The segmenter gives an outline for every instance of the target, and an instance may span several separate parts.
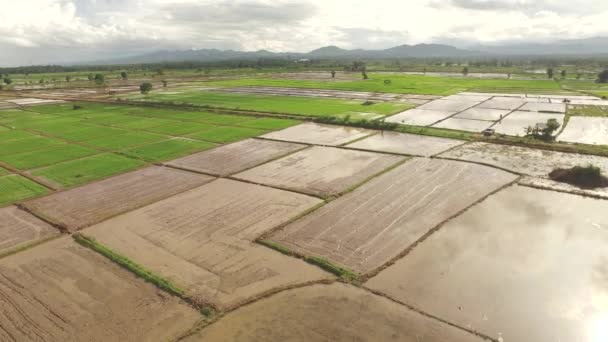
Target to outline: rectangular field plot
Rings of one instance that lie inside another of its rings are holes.
[[[367,282],[366,286],[397,300],[405,302],[430,314],[461,326],[469,326],[486,336],[505,341],[604,341],[605,318],[608,314],[608,303],[597,298],[605,298],[607,291],[605,278],[608,258],[608,202],[569,194],[513,186],[491,196],[448,223],[404,257]]]
[[[423,105],[418,107],[418,109],[431,110],[444,111],[455,112],[459,112],[465,110],[474,106],[480,103],[479,101],[464,100],[449,100],[439,99],[441,100],[436,100]]]
[[[256,139],[248,139],[243,141],[219,147],[169,162],[167,165],[185,169],[214,175],[225,176],[236,173],[278,158],[306,147],[306,145],[276,141]]]
[[[36,214],[69,230],[74,231],[99,222],[124,212],[132,210],[168,197],[211,181],[212,177],[156,166],[152,166],[147,168],[113,177],[100,181],[26,202],[24,206]]]
[[[341,198],[290,224],[273,235],[270,240],[301,254],[319,256],[361,273],[369,273],[396,257],[409,246],[434,227],[453,216],[490,193],[516,179],[515,175],[493,168],[467,163],[421,158],[415,158],[366,184]]]
[[[185,138],[173,138],[171,139],[144,145],[122,151],[125,154],[152,162],[164,161],[184,156],[196,152],[208,149],[216,145],[206,142]]]
[[[507,115],[512,111],[508,110],[494,109],[486,108],[481,108],[475,107],[470,109],[469,109],[458,114],[453,117],[455,118],[468,119],[481,120],[492,121],[496,121]]]
[[[490,127],[493,123],[492,122],[477,120],[465,119],[453,118],[449,118],[432,126],[432,127],[452,129],[455,130],[474,132],[481,132],[486,129]]]
[[[52,147],[59,145],[65,144],[63,141],[55,139],[38,136],[32,136],[30,137],[25,137],[21,139],[12,140],[8,141],[0,141],[0,156],[5,156],[20,153],[31,151],[39,150]]]
[[[301,123],[301,121],[284,119],[266,118],[258,118],[260,119],[251,120],[235,124],[238,126],[257,129],[266,130],[271,130],[284,129]]]
[[[0,209],[0,256],[10,253],[32,244],[46,240],[59,235],[59,231],[47,223],[24,211],[12,206]]]
[[[566,113],[566,104],[562,103],[527,103],[518,110],[526,111],[541,112],[556,113]]]
[[[608,145],[608,117],[591,117],[571,116],[563,132],[558,136],[558,140],[562,141],[598,145]]]
[[[342,145],[360,138],[364,137],[373,133],[373,131],[357,128],[329,125],[324,125],[312,123],[305,123],[299,125],[275,132],[264,135],[263,138],[311,144],[335,146]]]
[[[6,175],[0,177],[0,207],[26,199],[42,195],[49,191],[47,188],[28,179],[19,175]]]
[[[170,137],[157,134],[138,131],[130,131],[125,133],[83,141],[82,143],[94,147],[109,150],[119,150],[135,146],[142,145],[168,139]]]
[[[173,340],[200,319],[200,313],[108,260],[102,256],[73,242],[71,238],[65,237],[0,260],[0,298],[7,298],[0,308],[0,341],[47,341],[52,342],[75,341],[142,341]]]
[[[423,156],[430,156],[460,145],[464,143],[464,141],[419,135],[410,134],[385,131],[371,136],[348,145],[346,146],[350,148],[374,151]]]
[[[492,128],[496,130],[496,133],[517,136],[523,136],[526,134],[525,129],[530,126],[533,127],[538,123],[545,123],[550,119],[556,119],[560,124],[563,124],[564,114],[555,114],[519,111],[515,111],[500,121],[495,124]]]
[[[94,236],[97,240],[158,274],[173,280],[176,285],[184,288],[187,294],[214,304],[221,308],[228,308],[253,299],[270,291],[315,280],[330,278],[329,274],[300,260],[286,256],[252,242],[258,236],[319,204],[320,200],[311,197],[255,185],[225,179],[221,179],[109,220],[85,230],[85,234]]]
[[[410,125],[421,126],[428,126],[452,116],[458,112],[448,111],[428,110],[416,108],[388,117],[385,121],[387,122]]]
[[[8,155],[0,156],[0,161],[10,165],[18,169],[23,170],[37,168],[61,162],[75,159],[99,153],[97,150],[77,145],[67,144],[63,144],[50,148]]]
[[[233,177],[252,182],[306,193],[324,197],[340,195],[352,187],[405,159],[399,156],[352,150],[316,146],[311,148],[297,152],[288,156],[243,172]]]
[[[32,175],[43,179],[59,187],[69,187],[85,183],[117,174],[132,170],[145,165],[145,162],[113,154],[107,153],[70,161],[31,171]]]
[[[221,127],[216,127],[205,130],[201,132],[188,135],[187,137],[217,143],[227,143],[261,135],[268,131],[241,127],[235,127],[223,126]]]
[[[514,172],[534,176],[547,177],[550,172],[556,168],[570,168],[576,166],[586,166],[590,164],[600,167],[604,173],[608,173],[608,158],[599,156],[576,154],[543,150],[514,146],[475,142],[461,146],[439,155],[439,157],[442,157],[480,163],[494,166]]]
[[[525,104],[524,100],[519,98],[503,97],[496,97],[488,101],[482,103],[475,108],[484,108],[504,110],[515,110],[519,108]]]
[[[196,123],[192,122],[184,122],[176,121],[169,124],[148,128],[147,131],[164,134],[171,135],[184,135],[207,130],[215,128],[215,126],[207,124]]]

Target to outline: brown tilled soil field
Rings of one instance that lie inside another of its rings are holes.
[[[389,131],[384,131],[348,145],[346,147],[351,148],[382,152],[396,153],[401,154],[423,156],[431,156],[463,144],[464,141],[449,139],[427,136],[393,132]]]
[[[374,131],[358,128],[337,126],[333,125],[327,125],[312,123],[306,123],[295,126],[279,131],[270,133],[262,136],[263,138],[286,141],[320,145],[337,146],[359,139],[374,133]]]
[[[126,271],[100,255],[76,244],[71,238],[65,237],[0,260],[0,341],[164,341],[176,338],[179,334],[193,326],[201,317],[200,313]]]
[[[212,181],[213,177],[191,173],[164,167],[154,166],[128,173],[76,188],[29,201],[24,204],[29,210],[58,224],[65,227],[70,231],[74,231],[125,212],[134,209],[206,183]]]
[[[270,291],[316,280],[331,278],[329,274],[300,260],[288,257],[252,242],[257,237],[270,229],[291,219],[320,203],[320,200],[303,195],[225,179],[220,179],[203,186],[107,221],[85,230],[85,234],[91,235],[103,244],[145,266],[156,273],[171,279],[188,293],[222,308],[230,307]]]
[[[358,272],[365,273],[371,272],[398,255],[434,227],[453,216],[490,193],[515,180],[516,176],[506,172],[488,167],[466,163],[424,158],[415,158],[375,179],[343,197],[321,208],[275,233],[270,239],[275,242],[301,254],[321,256]]]
[[[248,181],[320,196],[337,196],[355,185],[403,160],[403,157],[392,155],[328,147],[315,146],[263,165],[238,174],[233,177]]]
[[[306,147],[305,145],[276,141],[256,139],[247,139],[239,142],[223,146],[172,161],[166,164],[168,165],[198,172],[221,176],[227,176],[253,167],[274,159],[278,158]]]
[[[449,222],[439,231],[405,257],[370,280],[365,285],[433,315],[484,334],[500,341],[605,341],[607,336],[608,288],[608,214],[608,202],[579,196],[518,186],[512,186],[490,197]]]
[[[16,207],[12,206],[0,209],[0,256],[25,246],[52,238],[59,235],[59,231],[45,222],[30,214]]]
[[[196,335],[186,338],[186,342],[205,341],[215,342],[226,341],[319,341],[344,342],[361,341],[372,342],[397,341],[418,342],[423,341],[480,342],[484,340],[461,330],[438,322],[408,309],[385,298],[375,295],[353,286],[338,283],[330,285],[316,285],[299,289],[289,290],[234,311]]]

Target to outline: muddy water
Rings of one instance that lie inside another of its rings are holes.
[[[456,115],[455,118],[470,119],[481,120],[494,121],[498,120],[511,112],[508,110],[493,109],[487,108],[481,108],[475,107],[470,109],[469,109]]]
[[[270,133],[263,136],[264,138],[311,144],[338,146],[374,133],[374,131],[364,129],[331,125],[326,125],[311,123],[305,123],[300,125],[291,127],[280,131]]]
[[[412,125],[423,126],[427,126],[439,121],[447,118],[457,113],[456,111],[446,111],[434,110],[420,109],[416,108],[389,117],[384,121],[395,123]]]
[[[446,111],[459,112],[474,106],[480,103],[480,101],[475,101],[473,97],[473,99],[463,100],[444,100],[442,99],[433,101],[424,105],[420,106],[419,109],[432,110]]]
[[[468,119],[450,118],[437,124],[433,125],[433,127],[445,128],[464,131],[475,132],[480,132],[490,127],[493,123],[488,121],[474,120]]]
[[[586,342],[603,342],[608,340],[608,214],[608,202],[555,192],[513,186],[491,197],[450,222],[415,249],[410,254],[369,281],[366,285],[451,322],[474,329],[495,338],[502,337],[504,341],[533,342],[575,341]]]
[[[385,131],[348,145],[346,147],[375,151],[424,156],[430,156],[460,145],[464,143],[464,141],[449,139],[426,136]]]
[[[408,342],[435,342],[439,341],[460,342],[483,342],[478,337],[435,320],[425,317],[391,301],[358,288],[342,284],[318,285],[283,292],[241,308],[229,314],[197,334],[186,339],[187,342],[202,341],[241,341],[270,341],[282,342],[286,341],[367,342],[395,341]]]
[[[558,140],[563,141],[599,145],[608,145],[608,118],[598,117],[579,117],[575,116],[570,118],[568,123],[563,132],[559,135]]]

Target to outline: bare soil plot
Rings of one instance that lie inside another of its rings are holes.
[[[450,111],[429,110],[416,108],[389,117],[384,121],[395,123],[410,125],[423,126],[428,126],[452,116],[458,112]]]
[[[531,103],[529,102],[520,108],[520,110],[527,111],[539,112],[556,113],[566,113],[566,104],[562,103]]]
[[[511,111],[507,110],[495,109],[475,107],[462,112],[454,116],[455,118],[470,119],[479,120],[496,121],[503,117],[507,116]]]
[[[487,108],[494,109],[509,110],[513,110],[517,109],[526,103],[523,99],[519,98],[503,97],[495,97],[488,101],[482,103],[476,108]]]
[[[404,159],[400,156],[352,150],[316,146],[243,172],[233,177],[252,182],[306,193],[326,197],[339,195],[354,186]]]
[[[206,183],[212,181],[213,177],[157,166],[152,166],[144,169],[124,174],[62,192],[56,193],[24,203],[25,207],[39,215],[72,231],[97,223],[114,216],[157,201]]]
[[[599,145],[608,145],[608,117],[589,117],[571,116],[563,132],[558,136],[558,140],[563,141]]]
[[[270,139],[321,145],[339,146],[374,133],[373,131],[364,129],[331,125],[326,125],[311,123],[305,123],[300,125],[295,126],[279,131],[270,133],[262,136],[264,138]]]
[[[256,297],[285,287],[331,277],[320,269],[297,259],[286,256],[251,241],[265,232],[293,218],[320,203],[318,199],[293,193],[225,179],[219,179],[208,184],[109,220],[85,230],[85,234],[94,236],[99,241],[158,274],[171,279],[189,294],[214,304],[221,308],[227,308],[250,300]]]
[[[466,131],[473,132],[480,132],[490,127],[493,123],[488,121],[454,118],[449,118],[434,125],[432,127],[444,128],[456,130]]]
[[[516,136],[525,136],[525,129],[530,126],[534,127],[538,123],[545,123],[550,119],[556,119],[560,124],[563,124],[564,114],[555,114],[519,111],[515,111],[497,123],[493,127],[497,133]]]
[[[482,342],[481,338],[424,316],[382,297],[374,295],[353,286],[337,283],[330,285],[317,285],[286,291],[239,309],[227,315],[217,322],[185,340],[189,342],[200,341],[327,341],[339,342],[364,341],[372,342],[385,341],[397,341],[414,342],[423,341]]]
[[[474,143],[466,144],[439,155],[441,157],[456,159],[480,163],[498,167],[522,174],[545,177],[555,168],[570,168],[576,166],[584,166],[592,164],[601,168],[603,172],[608,172],[608,158],[599,156],[576,154],[534,149],[523,147],[476,142]]]
[[[200,313],[133,275],[95,252],[78,245],[68,236],[0,260],[0,296],[3,300],[0,309],[0,341],[147,341],[172,340],[191,327],[201,317]]]
[[[240,172],[253,167],[286,155],[306,147],[306,145],[277,141],[254,139],[248,139],[239,142],[223,146],[210,150],[168,162],[167,165],[185,169],[214,175],[225,176]]]
[[[608,202],[572,195],[515,186],[497,193],[450,222],[398,262],[367,282],[367,286],[429,313],[462,326],[466,326],[496,339],[500,337],[505,341],[604,341],[608,311],[606,277],[608,273],[608,215]]]
[[[523,176],[518,182],[518,184],[540,189],[553,190],[562,192],[608,200],[608,188],[583,189],[571,184],[555,181],[548,178],[544,178],[528,176]]]
[[[61,103],[65,101],[59,100],[40,99],[34,98],[19,98],[17,99],[10,99],[4,100],[7,102],[14,103],[14,104],[26,106],[31,105],[49,104],[54,103]]]
[[[28,245],[48,239],[60,235],[59,231],[45,222],[28,213],[13,206],[0,209],[0,256]]]
[[[442,138],[410,134],[387,131],[384,131],[353,143],[345,146],[350,148],[374,151],[423,156],[429,156],[437,154],[460,145],[464,143],[464,141]]]
[[[476,105],[480,103],[480,101],[464,100],[449,100],[439,99],[441,100],[436,100],[423,105],[418,107],[419,109],[432,110],[442,111],[459,112],[467,109]]]
[[[270,239],[275,242],[301,254],[320,256],[363,274],[371,272],[397,256],[409,246],[430,230],[488,194],[516,179],[515,175],[496,169],[475,164],[424,158],[416,158],[371,181],[349,194],[319,209],[275,233]]]

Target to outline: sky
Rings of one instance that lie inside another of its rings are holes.
[[[608,36],[608,1],[596,0],[359,0],[145,0],[0,0],[0,66],[9,66],[101,60],[136,55],[159,50],[180,50],[210,48],[251,51],[263,49],[274,51],[305,52],[324,46],[335,45],[344,48],[382,49],[403,44],[432,43],[445,43],[463,47],[478,44],[489,45],[523,41],[544,42],[556,40]]]

